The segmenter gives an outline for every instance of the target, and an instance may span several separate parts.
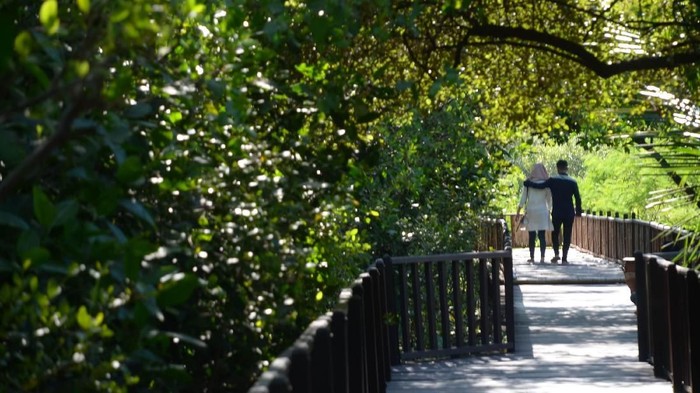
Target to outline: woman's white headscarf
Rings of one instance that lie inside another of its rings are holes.
[[[548,179],[549,177],[548,173],[545,167],[542,163],[536,163],[533,167],[530,174],[528,178],[529,180],[538,181],[543,181]]]

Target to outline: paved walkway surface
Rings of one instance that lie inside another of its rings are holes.
[[[574,250],[570,250],[569,265],[533,264],[527,264],[528,253],[526,249],[514,249],[513,253],[516,284],[515,291],[516,353],[487,356],[477,356],[433,362],[407,363],[393,368],[392,379],[387,388],[388,393],[469,392],[649,392],[672,392],[671,382],[653,377],[652,365],[637,360],[637,350],[635,306],[629,301],[629,289],[623,283],[623,272],[617,263],[602,260]]]
[[[538,263],[530,264],[526,262],[529,257],[529,252],[527,248],[513,249],[514,271],[515,284],[589,284],[593,283],[608,284],[624,283],[624,275],[620,264],[616,262],[602,259],[574,249],[570,249],[568,257],[569,264],[563,266],[561,263],[553,264],[549,261],[554,255],[551,249],[547,249],[545,263]],[[540,251],[536,250],[536,256]]]

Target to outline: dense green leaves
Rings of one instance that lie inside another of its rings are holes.
[[[348,107],[366,108],[360,99],[344,99],[345,75],[327,81],[332,62],[298,56],[299,48],[346,39],[338,20],[350,9],[335,7],[326,19],[300,8],[287,10],[276,2],[229,5],[222,2],[76,2],[71,6],[50,0],[33,6],[18,5],[13,21],[13,51],[5,77],[16,85],[3,87],[1,177],[15,181],[0,184],[2,304],[6,310],[0,326],[3,341],[1,381],[11,390],[116,391],[243,390],[254,377],[306,324],[332,302],[334,293],[369,260],[368,246],[354,219],[359,214],[342,172],[360,144],[350,122],[343,133],[331,118],[341,119]],[[375,116],[365,109],[358,109],[365,123]],[[11,296],[27,289],[37,297]],[[289,30],[289,23],[301,24],[299,31]],[[276,27],[267,20],[276,14]],[[22,345],[30,334],[32,345]],[[42,307],[40,319],[33,310]]]
[[[338,290],[376,254],[463,250],[472,247],[476,216],[491,212],[490,199],[508,147],[540,135],[561,142],[578,133],[589,147],[631,127],[612,107],[642,103],[633,82],[642,77],[678,90],[690,90],[669,70],[599,79],[580,62],[519,36],[507,41],[478,29],[501,23],[507,32],[520,25],[583,44],[585,27],[594,40],[605,38],[605,25],[591,20],[623,20],[629,28],[639,2],[617,2],[606,18],[596,10],[558,2],[552,10],[536,2],[511,2],[505,10],[499,2],[464,1],[399,3],[368,1],[131,1],[77,0],[73,2],[7,0],[0,8],[0,55],[0,143],[0,325],[0,382],[11,391],[242,391],[307,324],[332,303]],[[674,20],[663,26],[645,26],[661,54],[693,49],[669,47],[681,29],[691,41],[697,37],[693,13],[670,14],[667,7],[644,3],[653,18]],[[620,60],[607,52],[614,44],[606,41],[594,55],[607,62]],[[683,73],[692,82],[693,67]]]
[[[363,204],[373,208],[381,219],[375,225],[375,238],[379,239],[378,249],[391,255],[415,255],[472,250],[476,248],[475,235],[481,217],[493,212],[489,202],[495,189],[497,180],[495,175],[505,163],[502,153],[479,142],[470,130],[475,125],[466,108],[455,103],[425,118],[417,117],[415,122],[399,128],[384,128],[382,154],[378,159],[375,170],[368,170],[369,179],[363,179],[365,186]]]
[[[551,176],[556,170],[556,160],[565,159],[569,162],[569,174],[577,180],[581,194],[584,210],[598,214],[610,213],[630,216],[633,214],[640,219],[668,224],[680,223],[679,218],[683,217],[696,219],[693,209],[681,208],[655,203],[660,190],[673,188],[673,182],[666,176],[657,170],[652,169],[652,162],[645,158],[640,148],[625,152],[622,148],[600,146],[591,151],[587,151],[576,145],[576,141],[572,141],[565,145],[553,146],[536,142],[529,150],[518,155],[514,170],[499,180],[505,191],[498,200],[498,204],[504,213],[515,213],[523,180],[536,161],[544,163]]]

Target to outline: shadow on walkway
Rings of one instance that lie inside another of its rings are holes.
[[[672,392],[670,382],[654,378],[651,365],[637,360],[636,321],[634,305],[629,301],[629,289],[621,283],[622,271],[616,263],[601,260],[579,252],[570,253],[570,265],[527,265],[527,250],[516,249],[514,253],[514,270],[520,281],[514,292],[516,332],[515,353],[405,364],[395,367],[387,391],[391,393],[400,392],[568,392]],[[588,282],[610,282],[607,284],[584,284]],[[590,280],[596,276],[599,281]]]

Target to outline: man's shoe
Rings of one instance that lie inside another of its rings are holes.
[[[560,259],[560,257],[556,255],[551,259],[551,263],[557,263]]]
[[[566,259],[562,259],[561,263],[564,264],[568,264],[569,263]]]
[[[531,258],[526,261],[528,264],[533,264],[534,262],[535,261]]]

